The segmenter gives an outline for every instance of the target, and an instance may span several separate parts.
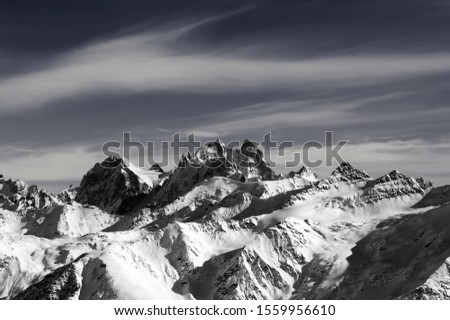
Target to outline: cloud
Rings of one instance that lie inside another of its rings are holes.
[[[344,158],[360,166],[374,176],[384,174],[391,170],[396,169],[414,177],[423,177],[432,181],[437,185],[449,184],[450,180],[450,174],[448,168],[448,151],[450,147],[450,139],[445,139],[431,143],[418,138],[411,140],[397,140],[378,142],[370,142],[358,144],[350,144],[344,148],[343,152]]]
[[[357,51],[340,32],[329,32],[328,28],[317,30],[306,22],[295,26],[291,31],[269,25],[266,31],[274,31],[271,35],[257,36],[265,31],[250,14],[233,21],[224,21],[249,9],[245,8],[202,20],[194,19],[166,27],[157,27],[144,31],[131,28],[117,37],[100,39],[45,60],[38,68],[36,63],[23,63],[20,57],[6,69],[10,56],[0,55],[3,76],[0,80],[0,113],[2,117],[2,173],[30,181],[63,180],[78,180],[96,162],[101,160],[100,145],[106,139],[120,138],[122,131],[131,131],[134,139],[161,141],[180,131],[182,136],[195,131],[200,139],[227,138],[231,139],[262,138],[261,134],[271,131],[280,139],[295,139],[301,143],[308,139],[321,139],[325,130],[334,130],[337,138],[352,140],[344,149],[345,159],[376,175],[397,168],[415,176],[424,175],[437,182],[450,181],[445,164],[449,149],[442,138],[448,138],[448,77],[450,70],[450,55],[444,46],[437,50],[406,50],[393,44],[407,41],[398,35],[386,42],[385,50],[378,50],[382,43],[374,41],[390,28],[386,26],[372,34],[354,27],[354,20],[348,21],[352,28],[345,36],[357,38],[366,49]],[[28,146],[28,149],[12,149],[11,145]],[[249,32],[233,34],[240,27]],[[332,169],[320,168],[324,176]],[[330,22],[334,29],[338,24]]]
[[[410,140],[371,141],[362,143],[354,143],[351,141],[343,147],[340,153],[344,161],[347,161],[356,167],[367,171],[372,177],[376,178],[396,169],[415,178],[423,177],[432,181],[437,185],[449,184],[450,180],[450,174],[448,171],[448,150],[450,147],[450,139],[445,139],[432,143],[419,139],[414,139]],[[285,157],[273,157],[272,159],[277,161],[277,170],[286,172],[292,170],[292,168],[285,168],[283,160],[290,161],[294,159],[293,152],[302,149],[298,145],[296,150],[292,149],[288,149]],[[331,167],[325,166],[325,163],[319,167],[312,169],[322,177],[327,177],[338,164],[335,161]],[[310,154],[310,160],[320,159],[325,162],[325,149],[311,149]]]
[[[6,146],[2,148],[1,166],[2,174],[13,179],[21,179],[27,182],[59,180],[66,181],[80,181],[85,172],[101,159],[101,152],[90,151],[86,148],[82,147],[66,148],[48,148],[44,150],[36,150],[20,149],[10,146]]]
[[[364,85],[398,79],[406,79],[445,72],[450,72],[450,54],[375,55],[339,56],[330,58],[301,60],[257,59],[222,53],[182,53],[179,49],[176,53],[171,49],[171,45],[200,25],[216,20],[214,18],[177,28],[144,32],[95,43],[56,57],[53,63],[44,69],[7,77],[0,82],[0,110],[14,110],[38,107],[61,99],[101,93],[164,91],[195,92],[204,93],[243,92],[278,88],[288,90],[295,90],[303,86],[327,86],[331,87]]]
[[[388,121],[393,121],[410,117],[415,118],[429,114],[431,110],[423,109],[412,112],[385,112],[375,113],[368,116],[366,112],[360,112],[360,109],[370,106],[375,107],[389,103],[398,99],[403,99],[411,93],[399,91],[385,94],[368,94],[364,97],[350,96],[325,98],[270,101],[218,112],[214,112],[190,118],[184,118],[179,121],[179,125],[188,124],[192,126],[185,132],[194,132],[200,137],[207,137],[206,133],[210,133],[210,137],[226,137],[232,135],[240,135],[244,136],[249,133],[254,133],[262,130],[266,132],[273,131],[285,131],[291,128],[300,128],[305,129],[320,128],[325,131],[329,128],[334,128],[345,125],[352,126],[356,124],[361,125],[372,123],[382,123]],[[444,115],[448,113],[447,109],[432,110],[434,113]]]

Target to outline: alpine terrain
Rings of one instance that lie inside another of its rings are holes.
[[[166,173],[157,165],[145,170],[112,156],[97,164],[85,174],[79,187],[72,187],[57,194],[52,194],[19,180],[0,177],[0,299],[450,299],[450,186],[433,187],[432,183],[421,178],[411,177],[395,170],[376,178],[344,161],[327,178],[321,179],[309,168],[303,167],[287,174],[277,174],[269,167],[260,151],[243,154],[238,150],[228,149],[219,139],[182,158],[175,170]],[[251,142],[245,141],[247,147],[254,147]]]

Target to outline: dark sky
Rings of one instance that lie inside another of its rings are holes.
[[[264,133],[271,132],[278,141],[291,140],[299,146],[310,140],[324,141],[324,131],[334,131],[335,138],[351,141],[342,151],[346,160],[376,176],[396,168],[414,176],[423,176],[439,184],[450,183],[448,166],[450,139],[448,122],[450,118],[450,0],[376,0],[247,1],[221,0],[190,1],[98,0],[12,1],[2,0],[0,7],[0,172],[7,176],[41,184],[52,191],[77,182],[88,169],[103,158],[99,147],[108,140],[119,140],[125,130],[141,141],[161,141],[180,131],[185,134],[195,131],[201,139],[220,138],[226,141],[249,138],[260,141]],[[321,167],[318,172],[326,175],[332,168]]]

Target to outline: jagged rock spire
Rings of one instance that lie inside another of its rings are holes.
[[[292,171],[287,175],[292,178],[296,176],[307,180],[314,181],[318,180],[319,178],[309,167],[303,166],[296,172]]]
[[[339,167],[334,170],[331,175],[331,177],[338,178],[342,180],[348,180],[352,181],[365,180],[370,179],[370,177],[365,171],[354,168],[350,163],[346,162],[342,162]]]
[[[106,160],[101,163],[97,163],[93,168],[86,173],[81,182],[75,200],[83,204],[87,204],[96,206],[110,213],[122,214],[126,213],[135,206],[137,202],[147,194],[149,190],[149,185],[141,180],[136,173],[124,164],[123,160],[113,156],[109,156]]]
[[[107,168],[115,168],[121,166],[125,166],[123,160],[120,158],[111,155],[105,159],[101,164],[102,167]]]

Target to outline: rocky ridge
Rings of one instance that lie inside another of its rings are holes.
[[[433,188],[430,182],[394,171],[378,178],[371,178],[367,173],[344,161],[328,178],[320,180],[310,169],[305,167],[284,176],[275,174],[252,143],[247,141],[246,155],[226,148],[222,142],[216,141],[182,158],[179,167],[166,174],[156,166],[144,171],[113,157],[95,165],[86,175],[78,188],[70,188],[55,196],[20,181],[0,179],[0,298],[23,299],[331,299],[448,299],[448,269],[448,186]],[[157,293],[150,288],[161,288]]]

